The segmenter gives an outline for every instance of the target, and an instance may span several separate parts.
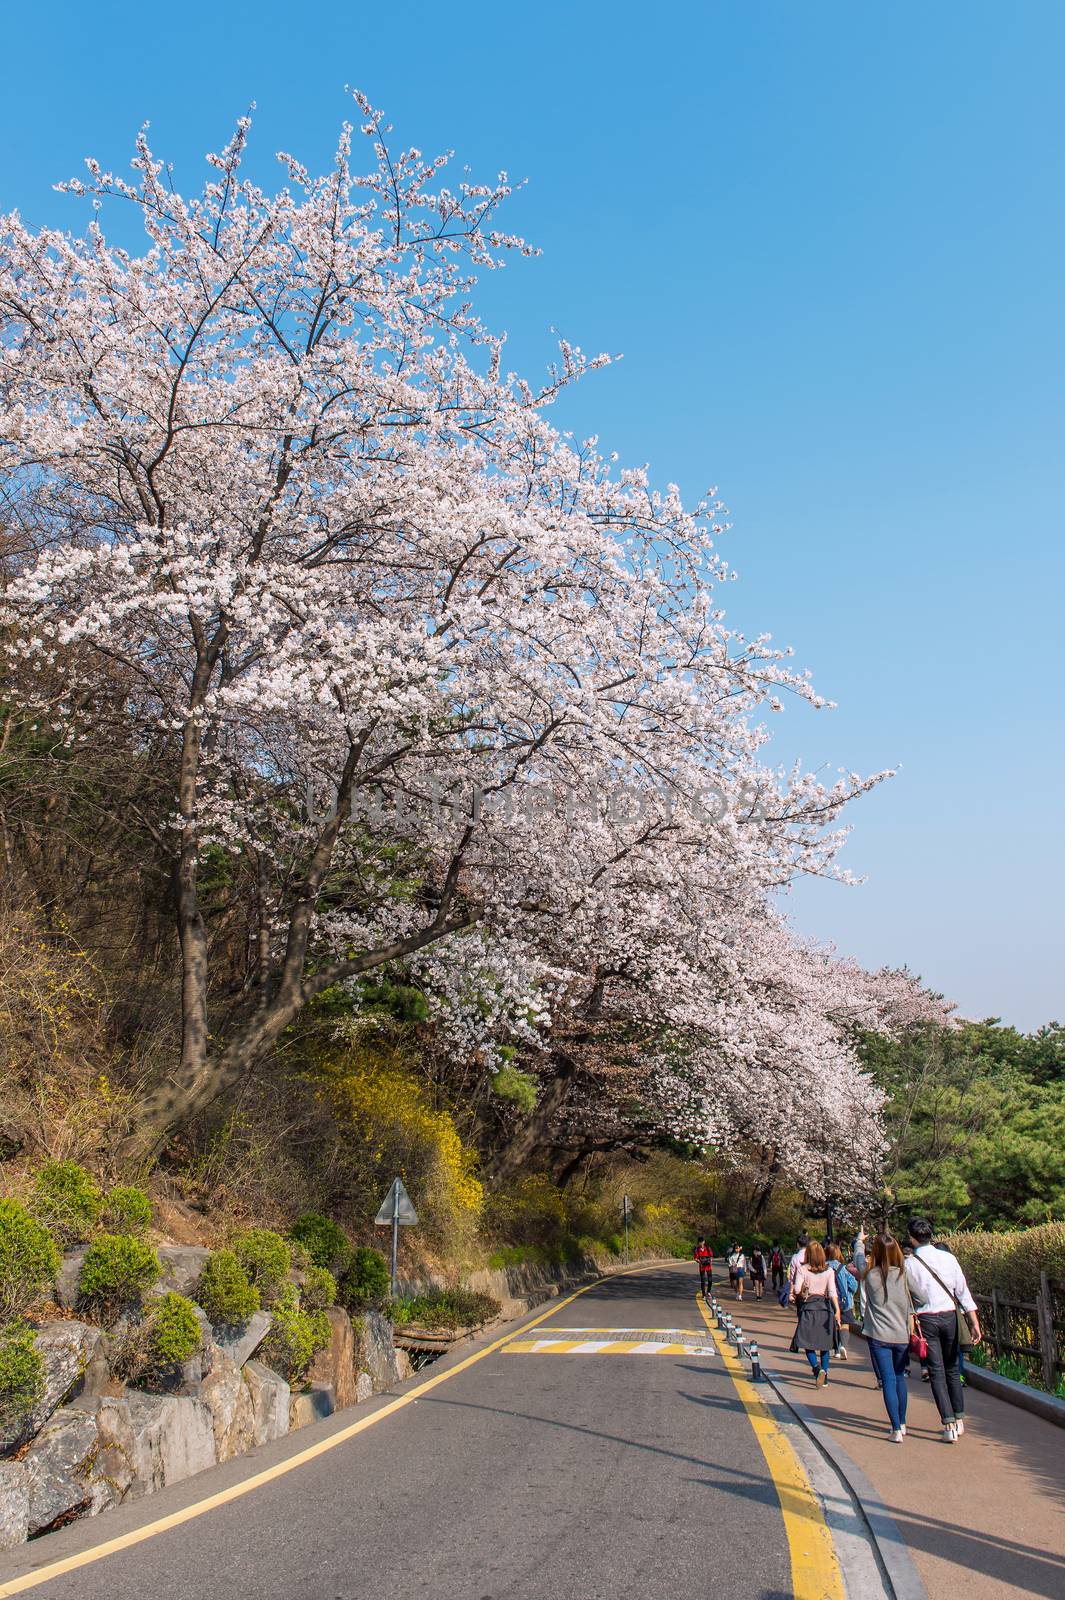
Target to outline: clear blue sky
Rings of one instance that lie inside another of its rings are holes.
[[[807,883],[790,900],[796,922],[870,964],[906,962],[973,1016],[996,1014],[1027,1028],[1064,1013],[1062,676],[1065,179],[1065,9],[1058,0],[901,0],[870,6],[847,0],[706,0],[659,8],[622,0],[514,5],[294,6],[193,0],[166,13],[111,4],[21,7],[5,21],[2,205],[37,221],[74,223],[75,209],[48,186],[79,171],[85,153],[122,166],[142,119],[187,188],[200,184],[202,154],[223,144],[235,118],[256,100],[255,165],[283,146],[312,164],[328,160],[351,81],[389,112],[398,138],[430,152],[449,145],[483,177],[503,168],[530,181],[510,217],[545,253],[488,280],[480,303],[492,324],[510,328],[513,365],[538,371],[550,356],[552,324],[587,350],[624,351],[624,362],[592,377],[567,403],[564,421],[695,494],[715,482],[733,513],[727,551],[742,579],[730,592],[734,619],[790,643],[840,710],[818,716],[796,707],[776,722],[778,754],[832,771],[902,764],[899,777],[857,806],[845,864],[869,877],[861,890]]]

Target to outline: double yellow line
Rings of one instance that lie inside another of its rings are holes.
[[[832,1537],[825,1520],[822,1506],[794,1449],[746,1373],[742,1362],[713,1325],[701,1296],[697,1296],[698,1309],[720,1354],[753,1429],[775,1487],[783,1517],[791,1561],[794,1600],[845,1600],[844,1584]]]

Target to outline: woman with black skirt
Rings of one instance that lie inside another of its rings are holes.
[[[798,1319],[792,1349],[804,1349],[818,1388],[827,1386],[830,1358],[842,1321],[834,1274],[828,1267],[822,1246],[815,1241],[806,1246],[805,1260],[797,1269],[791,1291],[791,1300],[798,1308]]]

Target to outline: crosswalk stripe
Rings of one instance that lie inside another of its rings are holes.
[[[541,1338],[533,1340],[514,1339],[502,1347],[501,1353],[578,1355],[599,1354],[696,1355],[715,1355],[713,1345],[642,1339],[563,1339]]]

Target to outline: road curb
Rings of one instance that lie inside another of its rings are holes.
[[[866,1525],[896,1600],[928,1600],[927,1592],[907,1546],[887,1507],[867,1477],[832,1437],[830,1430],[824,1427],[790,1389],[786,1381],[762,1366],[762,1376],[831,1464],[850,1491]]]

